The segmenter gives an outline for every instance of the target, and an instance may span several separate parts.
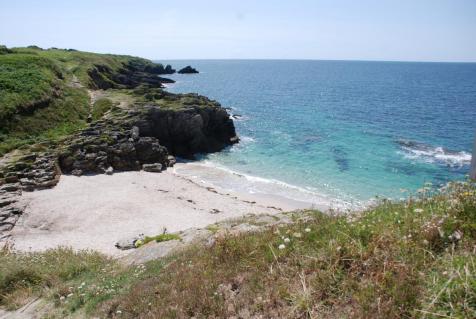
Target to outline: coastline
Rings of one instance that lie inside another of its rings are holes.
[[[274,201],[282,202],[284,205],[291,206],[289,210],[298,209],[316,209],[324,212],[331,211],[337,211],[341,212],[350,211],[361,210],[369,206],[372,202],[352,202],[333,197],[317,190],[290,184],[279,180],[260,177],[239,172],[208,160],[198,160],[200,161],[182,162],[177,163],[174,167],[175,172],[188,178],[200,184],[221,188],[228,191],[238,193],[242,196],[257,196],[261,198],[268,198]]]
[[[98,251],[114,257],[124,256],[133,250],[122,251],[115,247],[116,242],[143,234],[147,236],[154,236],[161,233],[165,228],[169,234],[193,228],[203,228],[216,222],[239,217],[250,214],[276,214],[287,211],[310,207],[304,203],[273,196],[232,192],[190,179],[176,172],[174,167],[161,173],[135,172],[126,172],[116,173],[110,176],[104,174],[78,177],[67,175],[62,175],[57,186],[51,189],[23,193],[21,200],[26,207],[25,212],[19,220],[12,233],[13,249],[20,251],[40,251],[61,246],[70,247],[76,250],[89,249]],[[177,164],[179,168],[187,164]]]

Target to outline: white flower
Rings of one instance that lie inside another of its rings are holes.
[[[282,250],[285,249],[286,246],[284,244],[280,244],[278,247],[278,249]]]
[[[60,296],[59,300],[60,298],[60,301],[63,301],[65,298],[65,296]]]
[[[414,212],[417,213],[422,213],[423,211],[423,209],[419,208],[414,209]]]
[[[118,314],[122,314],[122,311],[121,310],[117,310],[116,313]]]
[[[303,235],[299,232],[296,232],[292,235],[297,238],[301,238],[302,236]]]
[[[309,233],[310,231],[311,233],[311,229],[309,228],[305,228],[305,232]]]
[[[285,238],[284,241],[285,243],[289,243],[290,241],[290,239],[289,238]]]

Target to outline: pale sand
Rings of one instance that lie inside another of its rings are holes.
[[[75,249],[93,249],[110,255],[119,256],[128,253],[117,249],[114,245],[118,240],[133,237],[139,234],[158,235],[164,227],[169,232],[175,232],[195,227],[203,227],[225,219],[239,217],[246,214],[277,213],[281,210],[287,211],[303,207],[303,203],[293,202],[278,198],[229,193],[219,189],[207,188],[174,173],[173,168],[161,173],[133,172],[116,173],[112,176],[102,175],[77,177],[71,176],[62,176],[58,185],[51,189],[22,194],[22,198],[28,206],[25,213],[14,228],[12,237],[15,249],[23,251],[39,251],[60,246],[69,246]]]

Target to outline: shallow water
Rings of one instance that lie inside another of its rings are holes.
[[[244,189],[249,192],[274,193],[313,203],[331,202],[349,205],[360,205],[377,196],[400,198],[418,189],[427,181],[437,185],[456,179],[464,179],[469,169],[472,144],[476,128],[476,64],[460,63],[347,62],[343,61],[271,61],[247,60],[203,61],[165,61],[177,68],[190,64],[201,72],[196,75],[171,75],[177,82],[168,88],[173,92],[197,92],[219,101],[236,116],[235,122],[241,143],[223,152],[204,156],[201,163],[210,170],[198,170],[183,172],[195,178],[209,180],[220,186],[231,189]]]

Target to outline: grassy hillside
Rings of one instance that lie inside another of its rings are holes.
[[[90,53],[73,50],[50,49],[46,50],[35,47],[8,49],[1,45],[0,50],[0,156],[9,151],[23,145],[46,140],[56,139],[86,125],[86,120],[90,112],[89,97],[86,89],[104,89],[113,88],[117,89],[134,88],[143,84],[154,87],[160,86],[161,79],[156,75],[173,72],[170,67],[165,68],[148,60],[129,56]],[[94,117],[100,113],[95,112]]]
[[[49,318],[60,317],[70,314],[115,318],[256,318],[476,318],[476,184],[457,183],[437,192],[427,191],[418,199],[410,199],[404,202],[384,202],[369,211],[353,216],[330,216],[313,211],[296,214],[296,223],[240,236],[217,236],[213,247],[193,247],[170,258],[132,267],[126,267],[103,256],[90,252],[75,253],[69,250],[61,249],[38,254],[12,255],[5,252],[0,257],[0,305],[12,308],[18,307],[32,296],[41,296],[54,305]]]

